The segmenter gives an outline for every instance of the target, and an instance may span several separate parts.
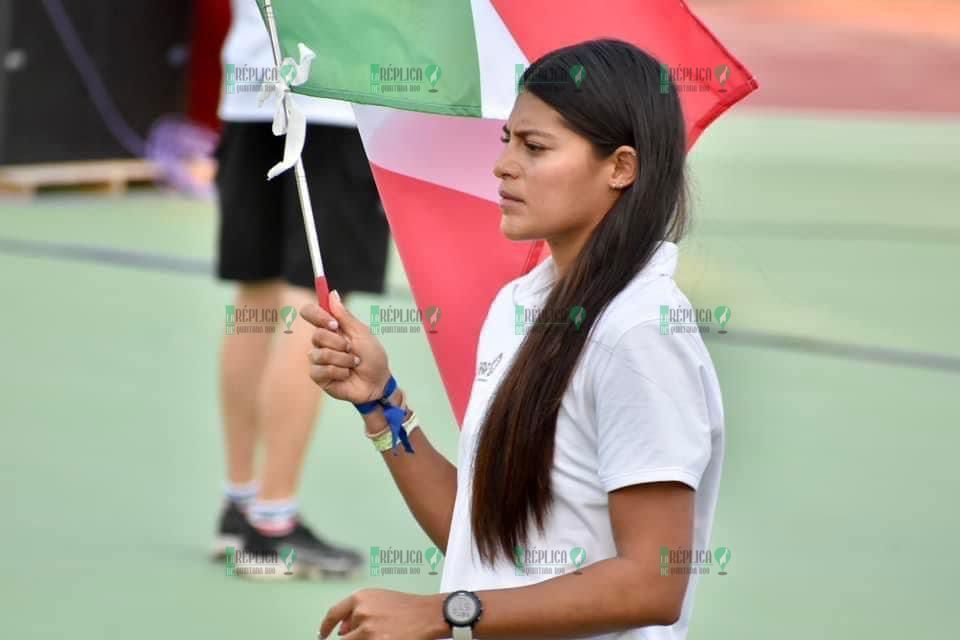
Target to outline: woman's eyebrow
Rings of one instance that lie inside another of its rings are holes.
[[[503,127],[503,133],[507,135],[517,135],[521,137],[526,137],[532,135],[539,135],[547,138],[551,138],[555,137],[551,134],[542,130],[536,129],[518,129],[511,133],[505,124]]]

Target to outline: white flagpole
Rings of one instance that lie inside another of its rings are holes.
[[[298,158],[294,167],[296,183],[311,262],[315,279],[315,286],[320,306],[329,312],[328,297],[329,291],[323,267],[319,246],[316,227],[302,160]],[[279,73],[282,58],[271,0],[264,0],[265,11],[275,64]],[[286,96],[283,96],[285,115],[289,123],[289,112],[286,105]]]

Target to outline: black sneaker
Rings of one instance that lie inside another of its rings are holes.
[[[265,536],[248,524],[242,546],[244,552],[263,553],[276,552],[281,561],[284,574],[309,579],[336,578],[348,578],[357,576],[362,570],[367,557],[354,550],[334,545],[313,533],[308,527],[298,520],[293,531],[283,536]],[[291,558],[290,549],[295,552]]]
[[[217,533],[215,537],[212,556],[215,561],[225,560],[227,547],[241,548],[249,525],[244,514],[233,501],[228,500],[220,515]]]

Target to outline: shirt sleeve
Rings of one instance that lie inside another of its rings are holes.
[[[702,375],[702,355],[695,342],[700,340],[698,335],[681,334],[661,335],[658,324],[648,323],[631,328],[617,342],[613,350],[605,355],[607,361],[598,363],[597,372],[593,379],[600,479],[607,492],[630,485],[666,481],[683,482],[696,490],[711,456],[711,434],[706,395]]]

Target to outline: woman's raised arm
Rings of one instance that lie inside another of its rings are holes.
[[[336,291],[330,294],[331,315],[317,305],[307,305],[301,309],[301,316],[316,327],[312,340],[315,347],[308,355],[311,362],[311,378],[331,397],[359,404],[379,400],[391,376],[387,355],[382,345],[365,324],[352,315],[343,305]],[[449,461],[432,447],[421,429],[417,429],[409,436],[415,454],[399,450],[396,456],[389,450],[382,454],[396,483],[413,515],[430,539],[445,553],[457,489],[457,470]],[[382,408],[377,408],[363,417],[369,435],[380,433],[388,426]],[[397,389],[389,399],[398,407],[403,403],[401,390]]]

